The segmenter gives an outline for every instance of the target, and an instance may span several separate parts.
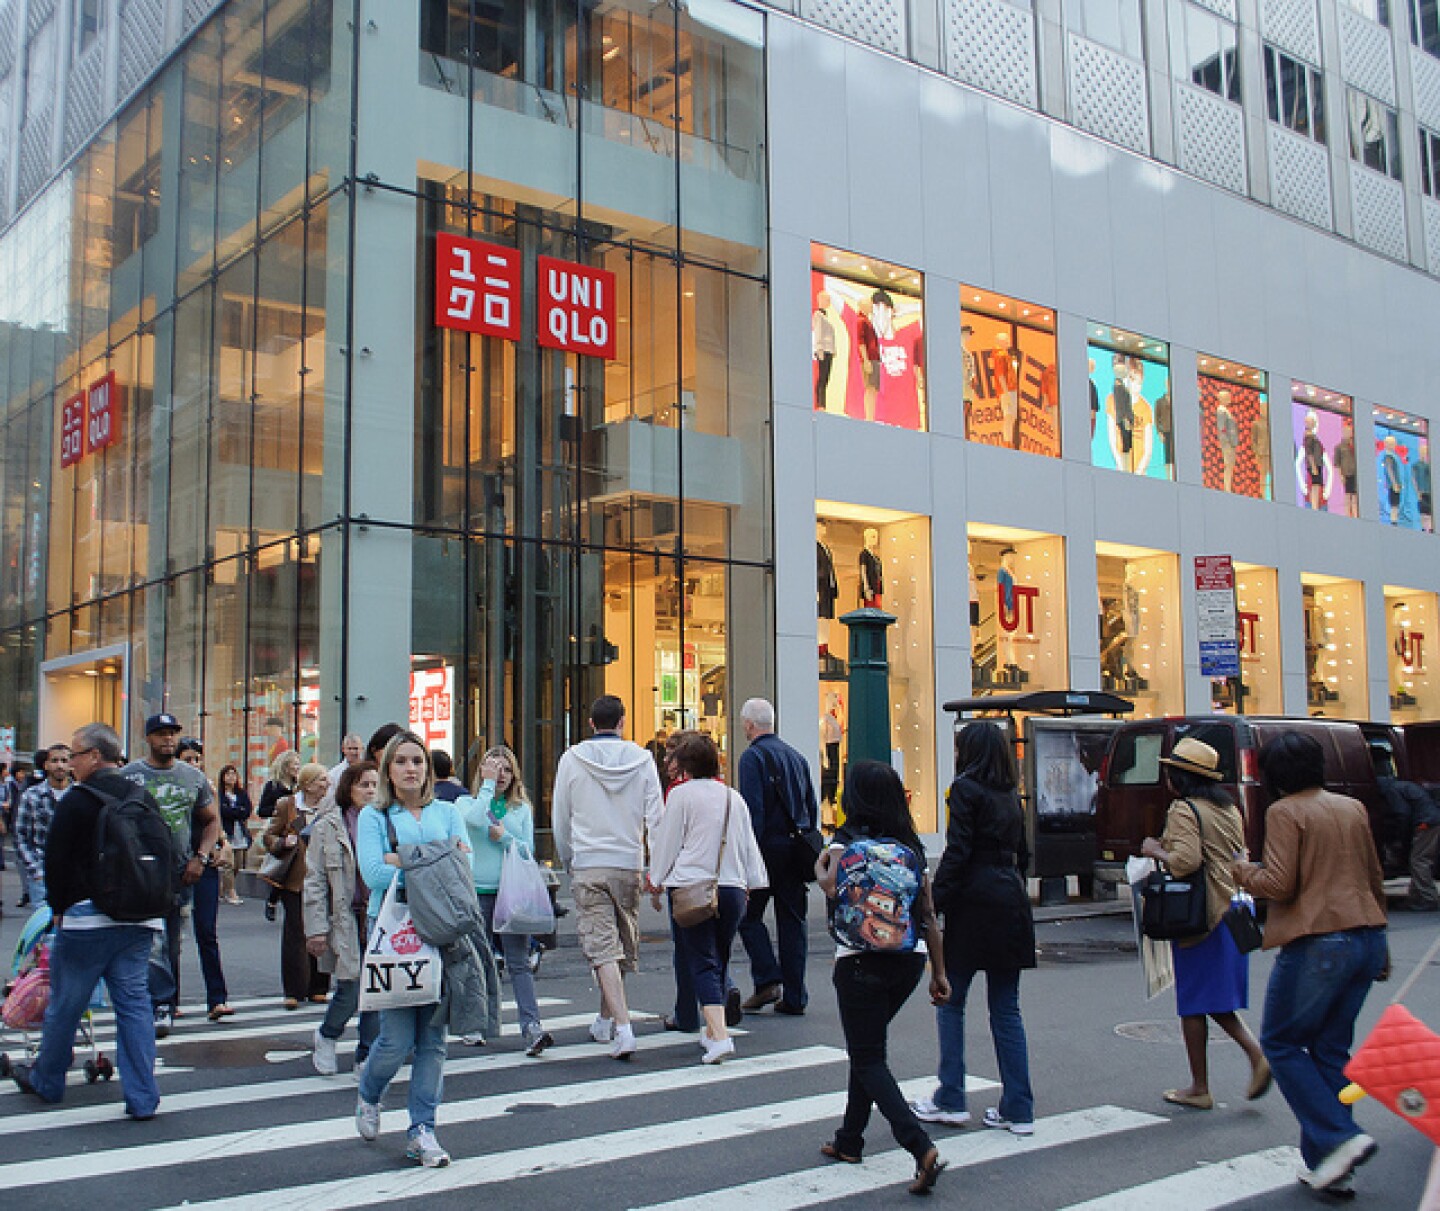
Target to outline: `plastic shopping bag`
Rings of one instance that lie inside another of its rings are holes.
[[[411,1007],[436,1003],[441,993],[442,958],[436,948],[422,941],[415,929],[407,906],[398,899],[397,879],[388,888],[365,952],[362,968],[359,1008],[363,1011]]]
[[[537,862],[522,844],[513,844],[506,850],[494,912],[494,931],[501,934],[542,935],[555,931],[555,916],[544,877]]]

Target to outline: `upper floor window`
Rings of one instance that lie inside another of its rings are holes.
[[[1187,3],[1173,9],[1172,31],[1174,44],[1178,53],[1178,68],[1191,83],[1236,103],[1241,99],[1237,50],[1237,37],[1235,24]]]
[[[1421,159],[1421,187],[1428,196],[1440,200],[1440,135],[1420,127],[1419,132]]]
[[[1066,12],[1067,24],[1070,29],[1093,41],[1110,47],[1136,60],[1144,60],[1140,0],[1066,0]]]
[[[105,14],[105,0],[74,0],[74,16],[73,25],[75,56],[83,55],[97,41],[103,27]]]
[[[1384,26],[1389,27],[1391,23],[1390,10],[1390,0],[1338,0],[1341,4]]]
[[[1326,141],[1322,76],[1318,69],[1267,44],[1264,49],[1267,107],[1270,120],[1322,143]]]
[[[1410,11],[1410,32],[1412,41],[1422,49],[1431,54],[1440,56],[1440,0],[1408,0]]]
[[[1350,158],[1398,180],[1401,176],[1398,118],[1394,110],[1357,89],[1347,89],[1347,126]]]

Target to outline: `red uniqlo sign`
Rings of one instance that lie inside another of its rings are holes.
[[[517,250],[453,235],[439,234],[437,238],[436,282],[436,322],[438,326],[513,340],[519,340],[521,328],[520,254]]]
[[[85,452],[84,439],[86,395],[82,392],[64,401],[62,406],[61,419],[61,433],[60,466],[64,468],[73,466],[81,460]]]
[[[537,339],[541,346],[613,360],[616,349],[616,294],[614,273],[541,255],[537,260],[539,306],[537,318]]]
[[[119,391],[113,370],[88,388],[85,421],[85,453],[92,453],[113,445],[121,438],[121,412]]]

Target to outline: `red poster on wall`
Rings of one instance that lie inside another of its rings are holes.
[[[537,339],[541,346],[612,360],[616,354],[616,278],[612,272],[540,255],[537,259],[538,296]]]
[[[61,424],[60,467],[66,468],[74,465],[80,461],[85,451],[84,441],[86,396],[82,391],[63,402],[61,414]]]
[[[113,370],[88,388],[85,418],[85,450],[87,454],[104,449],[119,441],[121,434],[122,414],[119,388]]]
[[[521,303],[520,258],[519,250],[443,233],[437,235],[435,312],[437,326],[512,340],[519,340]]]

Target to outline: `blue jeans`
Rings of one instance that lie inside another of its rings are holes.
[[[410,1132],[424,1126],[434,1129],[437,1111],[442,1099],[447,1032],[444,1016],[437,1013],[437,1005],[380,1010],[380,1032],[367,1058],[359,1086],[359,1097],[367,1104],[379,1104],[390,1082],[413,1050],[412,1070],[409,1091]]]
[[[770,883],[769,889],[756,889],[750,893],[748,907],[738,932],[750,961],[752,978],[756,989],[773,984],[782,985],[782,1000],[789,1006],[803,1009],[808,1001],[804,978],[808,949],[806,922],[808,886],[803,877],[803,857],[797,853],[799,842],[788,841],[779,845],[765,846],[762,851]],[[774,900],[779,955],[777,959],[764,918],[766,906]]]
[[[183,924],[181,905],[188,901],[191,906],[191,922],[206,988],[207,1008],[213,1009],[229,1000],[222,967],[217,932],[219,897],[219,871],[208,866],[197,882],[184,889],[179,902],[166,916],[166,931],[150,958],[149,983],[151,1000],[155,1009],[176,1007],[180,999],[179,980]]]
[[[343,1035],[344,1029],[358,1009],[360,982],[358,977],[353,980],[332,980],[334,991],[319,1029],[320,1034],[327,1039],[338,1040]],[[354,1063],[357,1068],[364,1063],[379,1031],[379,1014],[375,1011],[367,1011],[360,1014],[357,1030],[359,1042],[354,1055]],[[362,953],[368,937],[368,919],[364,909],[354,911]]]
[[[480,892],[477,897],[492,940],[492,949],[503,952],[506,973],[513,988],[522,1036],[529,1043],[543,1031],[538,1007],[533,973],[529,969],[528,960],[530,939],[528,935],[496,934],[492,928],[497,894],[492,892]]]
[[[677,991],[676,1018],[681,1029],[699,1029],[694,1006],[716,1006],[724,1004],[730,985],[728,969],[733,942],[745,911],[746,892],[739,888],[721,886],[718,890],[718,916],[687,928],[676,926],[672,914],[672,937],[675,943]],[[682,966],[685,973],[684,980],[688,993],[688,1003],[680,995]],[[689,1010],[688,1017],[681,1018],[681,1009]]]
[[[1335,1148],[1360,1133],[1350,1109],[1337,1098],[1348,1082],[1342,1071],[1348,1061],[1355,1022],[1370,987],[1383,968],[1387,951],[1384,928],[1364,928],[1303,937],[1281,947],[1268,984],[1260,1042],[1280,1089],[1300,1124],[1302,1158],[1311,1169]]]
[[[60,1102],[64,1094],[66,1073],[72,1061],[76,1031],[98,982],[104,978],[113,1007],[117,1032],[117,1060],[127,1113],[141,1118],[155,1114],[160,1098],[154,1074],[156,1050],[151,1004],[147,988],[146,969],[153,931],[138,925],[123,925],[89,929],[57,930],[51,956],[51,995],[44,1021],[41,1046],[29,1080],[36,1091],[45,1101]]]
[[[1019,1004],[1020,970],[985,972],[990,1027],[1002,1084],[999,1114],[1010,1122],[1029,1123],[1034,1121],[1034,1102],[1029,1073],[1027,1042]],[[948,972],[951,988],[950,1002],[936,1008],[940,1055],[937,1088],[932,1098],[937,1106],[948,1111],[966,1110],[965,1075],[965,1002],[977,970],[963,968]]]

